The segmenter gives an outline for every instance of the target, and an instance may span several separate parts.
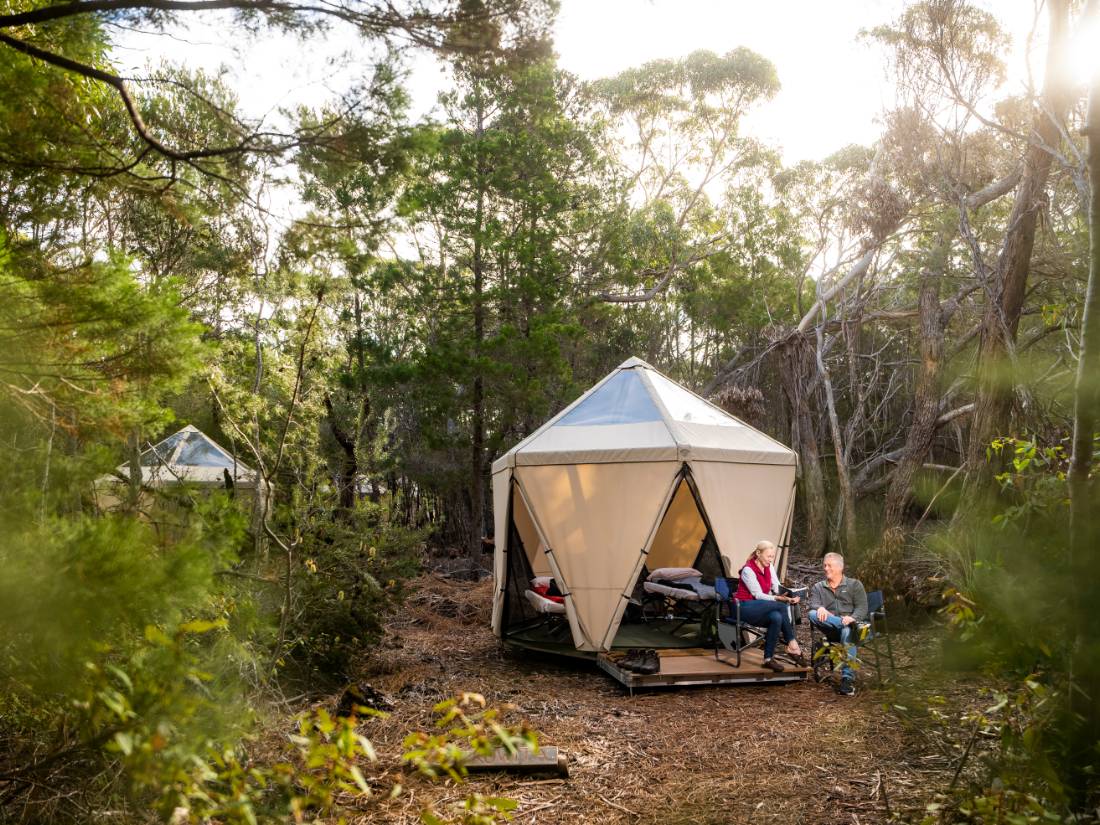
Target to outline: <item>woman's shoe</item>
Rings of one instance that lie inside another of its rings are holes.
[[[803,653],[802,652],[796,653],[792,653],[788,651],[787,655],[794,663],[797,667],[809,667],[808,663]]]
[[[783,672],[785,669],[783,665],[773,659],[765,659],[762,664],[764,668],[768,668],[776,672]]]

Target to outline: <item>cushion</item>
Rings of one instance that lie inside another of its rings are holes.
[[[701,578],[702,573],[696,569],[689,567],[668,567],[664,568],[659,568],[651,572],[647,577],[647,581],[668,580],[674,581],[687,578]]]

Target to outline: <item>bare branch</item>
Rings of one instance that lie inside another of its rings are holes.
[[[850,270],[830,288],[820,290],[819,297],[802,318],[796,329],[797,333],[805,333],[809,328],[813,320],[821,310],[826,302],[834,297],[853,281],[866,274],[881,244],[875,244],[861,255],[853,264]]]
[[[949,411],[942,414],[936,419],[935,424],[937,428],[941,427],[960,417],[967,415],[973,412],[975,408],[975,403],[969,403]]]
[[[966,209],[975,209],[985,205],[1013,190],[1020,180],[1022,173],[1022,166],[1018,165],[1014,170],[1004,177],[989,184],[981,189],[967,195],[961,200]]]
[[[258,147],[250,147],[246,143],[184,151],[171,148],[152,135],[142,117],[122,78],[102,70],[45,50],[0,32],[0,42],[24,54],[48,64],[103,83],[114,88],[122,100],[135,130],[143,141],[154,150],[169,159],[183,162],[253,151]]]

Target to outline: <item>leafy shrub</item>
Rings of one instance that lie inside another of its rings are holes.
[[[332,513],[316,513],[300,526],[302,540],[297,551],[301,567],[294,584],[294,619],[290,628],[290,661],[307,680],[330,684],[344,682],[353,676],[354,661],[381,637],[383,615],[401,601],[404,581],[419,572],[422,550],[428,531],[407,528],[391,519],[387,503],[358,502],[354,510],[334,519]]]
[[[934,817],[944,821],[995,822],[1087,821],[1073,818],[1094,810],[1100,794],[1100,739],[1097,735],[1097,689],[1096,640],[1100,635],[1100,614],[1094,608],[1100,593],[1095,569],[1083,569],[1070,550],[1066,449],[1059,443],[1045,445],[1029,440],[1003,438],[992,443],[989,456],[1003,459],[1003,471],[996,476],[1000,494],[994,499],[968,509],[951,528],[936,535],[934,542],[952,571],[943,609],[950,631],[945,644],[945,663],[956,668],[979,669],[1005,685],[987,710],[970,718],[975,737],[996,743],[979,756],[984,768],[934,803]],[[1082,528],[1096,538],[1100,519],[1094,508]],[[968,747],[957,774],[971,754]]]

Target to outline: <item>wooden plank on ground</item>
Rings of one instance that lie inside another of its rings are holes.
[[[490,756],[477,756],[467,761],[466,766],[469,771],[498,771],[514,773],[551,773],[563,777],[569,777],[567,756],[558,752],[557,746],[542,746],[536,753],[528,748],[520,746],[513,754],[503,748],[499,748]]]

